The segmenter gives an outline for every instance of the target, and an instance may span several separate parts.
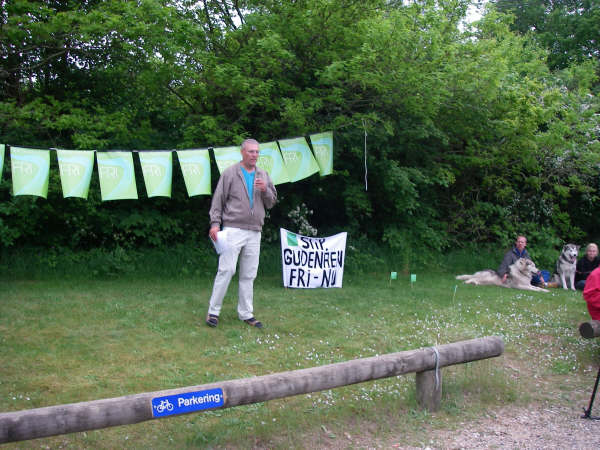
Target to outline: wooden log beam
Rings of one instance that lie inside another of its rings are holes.
[[[587,339],[595,338],[600,336],[600,321],[594,320],[589,320],[591,321],[581,323],[579,327],[579,331],[581,336]]]
[[[201,393],[215,389],[222,390],[222,408],[231,407],[324,390],[357,383],[410,373],[429,371],[435,369],[437,358],[438,368],[499,356],[503,353],[504,345],[501,337],[492,336],[437,346],[436,351],[432,348],[407,351],[322,366],[243,379],[141,394],[13,412],[0,413],[0,443],[4,443],[141,422],[157,418],[152,401],[167,396]]]

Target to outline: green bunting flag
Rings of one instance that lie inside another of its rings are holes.
[[[133,159],[133,152],[138,152],[145,185],[148,197],[162,196],[171,197],[172,187],[173,161],[172,150],[149,151],[145,150],[99,152],[92,150],[56,150],[63,197],[77,197],[87,199],[96,154],[102,201],[138,198]],[[259,155],[257,166],[268,172],[274,184],[299,181],[319,171],[322,177],[333,172],[333,131],[310,134],[310,140],[315,157],[305,137],[286,139],[259,144]],[[13,195],[34,195],[46,198],[48,193],[50,150],[21,148],[0,144],[0,181],[2,177],[5,156],[11,159]],[[185,149],[176,151],[189,197],[211,194],[211,162],[208,149]],[[230,166],[242,160],[240,146],[213,148],[215,161],[220,173]]]
[[[77,197],[87,199],[93,169],[95,152],[92,150],[56,150],[59,168],[63,197]]]
[[[259,144],[260,155],[256,165],[267,172],[275,185],[288,182],[290,181],[280,152],[278,147],[277,142],[267,142],[269,143]]]
[[[0,144],[0,182],[2,178],[3,166],[5,150],[5,144]]]
[[[234,164],[242,160],[241,152],[240,147],[223,147],[221,148],[213,148],[216,163],[218,167],[220,173],[222,174],[225,169]]]
[[[319,168],[305,138],[301,137],[292,139],[278,140],[288,174],[292,183],[305,178],[319,171]]]
[[[149,197],[163,196],[171,198],[172,174],[172,151],[139,151],[139,157],[145,184],[147,195]]]
[[[32,195],[47,198],[48,189],[49,173],[50,154],[49,150],[40,150],[14,147],[10,147],[11,161],[11,165],[13,188],[13,195]]]
[[[312,134],[309,136],[316,159],[320,169],[320,175],[324,176],[332,174],[333,170],[333,132],[330,131],[316,134]]]
[[[97,152],[98,169],[102,200],[104,201],[126,199],[136,199],[138,198],[135,180],[132,153],[124,151],[116,151],[112,152]]]
[[[192,149],[177,151],[177,154],[189,197],[205,194],[211,195],[211,180],[210,159],[208,149]]]

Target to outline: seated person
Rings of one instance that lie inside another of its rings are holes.
[[[585,255],[576,262],[575,287],[579,290],[583,290],[586,284],[586,280],[593,270],[597,268],[600,264],[600,258],[598,255],[598,246],[594,243],[587,244]]]
[[[529,254],[525,248],[527,244],[527,240],[525,236],[518,236],[516,240],[515,245],[511,250],[506,253],[496,273],[501,277],[502,282],[504,283],[508,277],[510,265],[514,264],[518,259],[523,258],[531,260]],[[538,286],[543,286],[546,284],[544,279],[542,277],[540,272],[532,277],[532,284]]]
[[[587,304],[587,307],[591,317],[594,320],[600,320],[600,266],[592,271],[590,275],[587,277],[583,291],[583,297]]]

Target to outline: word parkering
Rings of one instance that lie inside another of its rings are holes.
[[[220,394],[206,394],[203,396],[192,396],[191,398],[187,398],[179,397],[178,400],[178,407],[186,406],[199,405],[212,402],[214,403],[218,403],[222,400]]]

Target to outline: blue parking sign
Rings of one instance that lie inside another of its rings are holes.
[[[163,417],[171,415],[183,414],[201,410],[217,408],[224,406],[224,394],[221,388],[207,390],[152,398],[152,412],[154,418]]]

